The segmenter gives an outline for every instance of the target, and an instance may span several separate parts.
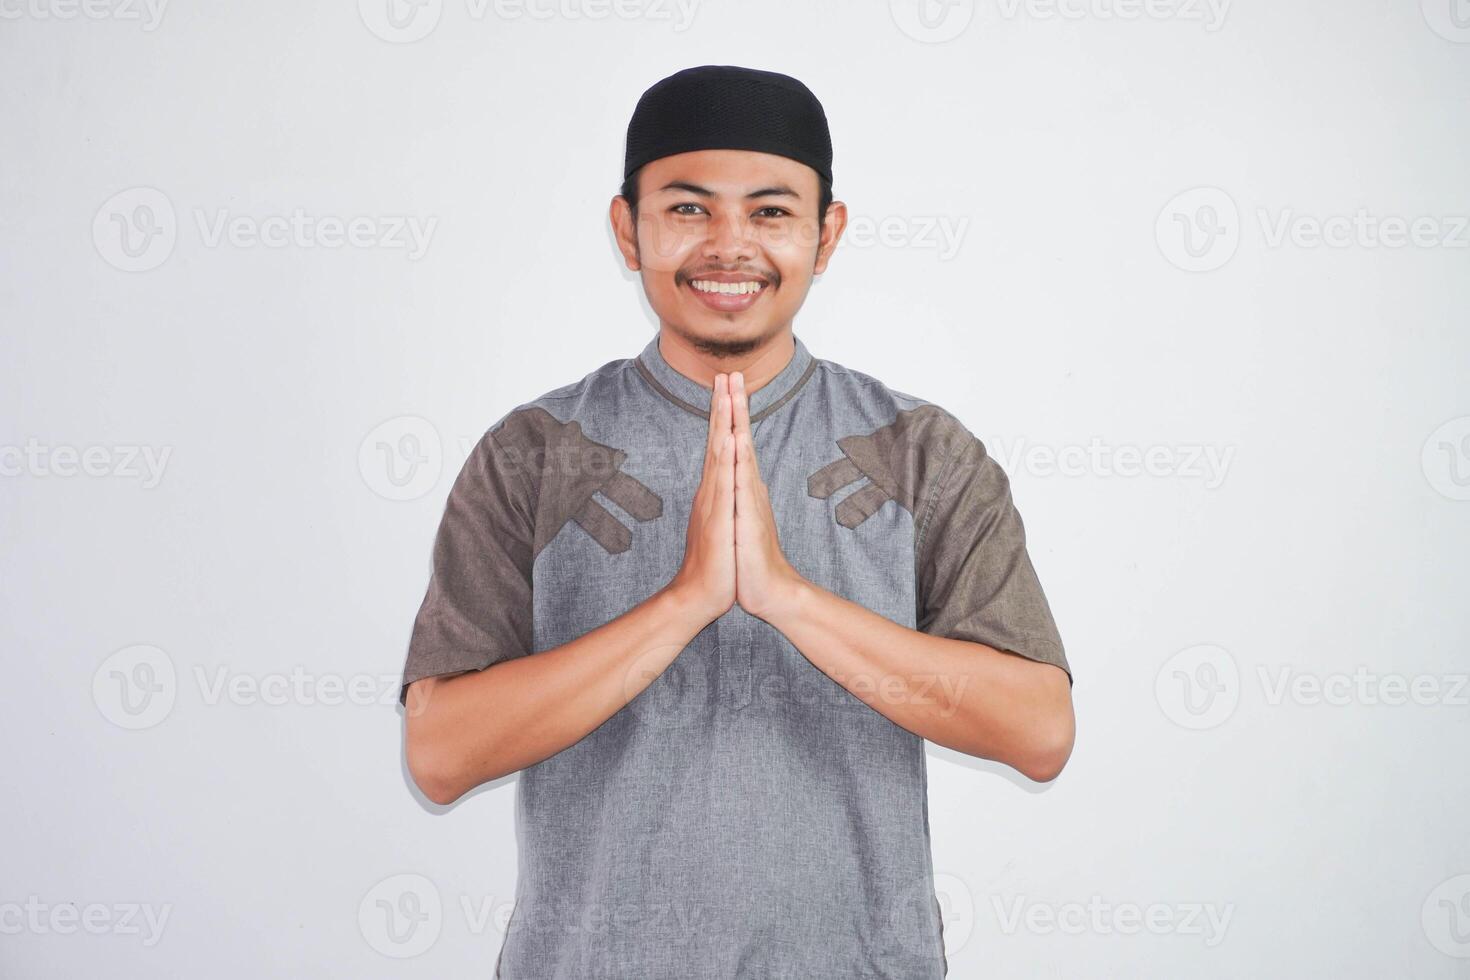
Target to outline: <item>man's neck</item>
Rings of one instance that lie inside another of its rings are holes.
[[[796,352],[792,328],[789,324],[743,353],[721,353],[705,350],[665,325],[660,328],[659,350],[663,358],[675,371],[706,387],[712,387],[716,373],[743,372],[747,393],[753,393],[770,381],[788,365]]]

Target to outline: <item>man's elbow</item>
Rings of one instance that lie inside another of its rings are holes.
[[[1016,766],[1021,773],[1036,782],[1049,782],[1057,778],[1069,760],[1075,743],[1075,716],[1068,690],[1057,697],[1055,705],[1048,713],[1048,720],[1041,725],[1023,764]]]
[[[1022,774],[1033,781],[1043,783],[1052,781],[1058,777],[1069,759],[1071,752],[1071,746],[1069,742],[1063,747],[1049,747],[1038,750],[1022,765],[1018,767]]]
[[[426,798],[437,805],[446,806],[455,803],[464,793],[452,781],[441,779],[422,779],[415,777],[415,783]]]
[[[408,689],[406,700],[407,716],[404,733],[406,762],[412,780],[423,795],[436,804],[447,805],[457,800],[466,791],[460,784],[456,767],[440,738],[436,736],[435,719],[430,713],[431,694],[440,681],[437,677],[427,677],[414,682]]]
[[[426,798],[438,805],[448,805],[459,799],[464,793],[453,769],[443,758],[443,753],[435,751],[410,735],[407,740],[407,763],[410,774],[416,786]]]

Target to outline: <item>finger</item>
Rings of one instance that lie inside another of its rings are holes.
[[[749,403],[743,372],[738,371],[731,374],[729,384],[732,403],[732,426],[737,435],[743,432],[749,436],[750,426],[748,407]]]
[[[743,372],[734,372],[731,376],[730,384],[732,397],[733,429],[737,437],[737,444],[742,444],[749,447],[749,453],[737,457],[737,466],[746,465],[750,476],[754,481],[760,481],[758,463],[754,451],[753,436],[748,411],[749,399],[746,391]]]
[[[732,520],[735,507],[734,499],[735,487],[735,440],[732,434],[726,433],[720,447],[715,485],[715,498],[714,503],[716,520]]]
[[[707,431],[706,454],[706,468],[711,465],[716,457],[720,446],[719,437],[724,430],[720,430],[718,422],[718,412],[721,395],[727,388],[723,374],[716,374],[714,379],[709,410],[709,422]]]
[[[696,494],[705,499],[705,514],[715,504],[708,498],[712,495],[715,473],[719,463],[719,453],[723,437],[729,427],[722,428],[720,404],[724,401],[728,401],[727,375],[717,374],[714,380],[711,397],[710,418],[706,446],[705,461],[700,487]]]
[[[746,437],[737,434],[733,436],[735,450],[734,501],[736,514],[754,514],[753,480],[753,448]]]
[[[716,423],[721,433],[729,433],[733,431],[732,401],[729,386],[729,374],[720,375],[721,381],[717,383],[717,389],[721,397],[719,401],[719,417]]]

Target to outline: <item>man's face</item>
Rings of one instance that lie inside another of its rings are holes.
[[[819,180],[814,169],[783,156],[743,150],[699,150],[658,159],[642,167],[636,227],[624,197],[614,198],[610,217],[628,268],[640,272],[648,300],[660,320],[707,349],[738,353],[787,327],[804,301],[814,276],[824,271],[845,222],[845,210],[839,202],[831,205],[825,228],[818,228]]]

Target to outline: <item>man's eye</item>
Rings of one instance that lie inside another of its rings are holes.
[[[670,210],[674,213],[682,215],[697,215],[703,210],[699,205],[691,203],[684,203],[673,206]]]
[[[775,206],[768,206],[760,209],[756,212],[757,216],[772,218],[785,216],[789,214],[785,209]]]

